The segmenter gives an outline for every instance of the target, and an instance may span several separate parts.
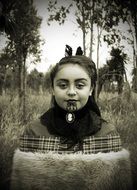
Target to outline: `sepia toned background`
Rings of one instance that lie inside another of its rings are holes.
[[[14,151],[18,146],[18,140],[21,133],[26,126],[32,120],[38,117],[49,108],[51,96],[49,88],[50,84],[48,78],[49,68],[61,59],[65,54],[65,44],[72,46],[74,56],[78,46],[81,46],[84,55],[89,56],[95,63],[98,71],[98,75],[96,95],[96,99],[102,112],[102,117],[111,122],[115,125],[121,136],[123,146],[130,150],[131,156],[131,160],[134,186],[137,187],[136,177],[137,173],[137,142],[136,138],[137,132],[137,39],[137,2],[134,0],[121,1],[123,0],[94,0],[90,1],[86,0],[70,0],[66,1],[60,0],[26,0],[22,1],[12,0],[0,0],[0,187],[4,188],[8,188],[8,184],[10,177],[12,162]]]

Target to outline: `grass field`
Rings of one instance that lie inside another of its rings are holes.
[[[121,136],[123,147],[129,149],[131,156],[131,161],[133,173],[133,178],[136,187],[137,165],[137,108],[137,94],[129,92],[131,93],[123,93],[120,97],[116,94],[106,93],[101,93],[98,103],[100,107],[102,113],[102,117],[108,121],[109,121],[115,125],[117,129]],[[1,96],[0,99],[0,187],[2,187],[5,182],[9,180],[10,173],[11,171],[12,159],[14,151],[18,145],[19,141],[18,142],[19,136],[25,127],[21,121],[21,114],[18,110],[18,100],[16,96],[11,100],[10,96]],[[50,102],[50,95],[47,93],[43,95],[28,95],[27,97],[26,112],[28,124],[32,120],[40,116],[44,112],[48,109]]]

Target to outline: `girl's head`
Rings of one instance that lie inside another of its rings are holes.
[[[52,91],[56,102],[59,106],[65,110],[67,110],[69,102],[75,105],[75,109],[73,106],[74,111],[83,108],[86,104],[89,98],[92,94],[94,90],[97,76],[96,71],[95,63],[85,56],[79,55],[75,55],[77,56],[70,56],[62,58],[52,69],[50,73],[50,77],[52,86]],[[71,110],[71,105],[70,108]]]
[[[73,65],[78,65],[82,67],[88,75],[91,80],[91,86],[94,87],[96,82],[97,76],[96,67],[94,62],[89,58],[85,56],[81,55],[77,55],[75,56],[70,56],[62,58],[52,69],[50,75],[51,82],[52,84],[52,88],[53,86],[53,82],[55,77],[57,73],[60,69],[60,67],[69,63],[69,64],[71,63]]]

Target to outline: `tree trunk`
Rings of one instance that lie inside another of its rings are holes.
[[[23,73],[22,60],[22,56],[20,56],[22,55],[18,56],[18,61],[17,59],[18,65],[18,89],[19,103],[19,108],[21,111],[22,107],[22,103],[23,91],[23,86],[22,82],[23,78]]]
[[[16,57],[18,68],[18,79],[17,83],[18,91],[18,102],[19,100],[18,104],[19,108],[18,107],[20,118],[21,122],[22,121],[23,115],[22,116],[23,104],[23,82],[22,84],[23,78],[23,60],[22,51],[19,45],[20,44],[17,44],[16,49],[16,56],[18,57]]]
[[[137,24],[135,24],[135,33],[136,43],[136,47],[135,60],[135,68],[137,68]],[[135,21],[136,23],[137,21],[137,20]]]
[[[136,57],[135,62],[135,68],[137,68],[137,17],[136,6],[136,2],[135,4],[134,0],[131,0],[132,16],[133,22],[134,23],[135,33],[135,43],[136,49],[135,47],[136,52],[135,53]]]
[[[123,90],[123,79],[119,79],[118,81],[117,79],[118,89],[118,94],[121,94]]]
[[[85,42],[86,44],[85,35],[85,30],[83,30],[83,51],[85,56],[86,54],[86,47]]]
[[[83,18],[82,25],[83,39],[83,52],[85,56],[86,54],[86,36],[85,23],[85,19],[84,6],[82,6],[82,20]]]
[[[93,22],[94,8],[95,4],[94,0],[92,2],[92,6],[90,20],[90,52],[89,56],[91,59],[92,60],[93,44]]]
[[[23,62],[23,82],[22,80],[23,86],[23,96],[22,99],[23,97],[22,102],[23,106],[22,104],[23,111],[22,109],[23,115],[23,122],[25,125],[26,121],[26,57],[25,55]]]
[[[96,97],[95,95],[96,98],[96,102],[98,100],[98,96],[99,82],[99,54],[100,40],[100,30],[98,25],[97,28],[97,36],[98,34],[97,39],[97,75],[96,88]]]
[[[133,59],[134,65],[134,70],[136,71],[137,69],[137,19],[136,6],[136,2],[134,5],[134,1],[131,1],[131,5],[133,13],[132,14],[132,19],[134,24],[135,34],[135,43],[133,44],[135,44],[133,48],[134,54],[134,61]],[[134,73],[133,80],[134,80],[133,84],[133,88],[135,92],[137,92],[136,88],[137,84],[137,72],[135,72]]]

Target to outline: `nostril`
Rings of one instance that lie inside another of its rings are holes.
[[[70,88],[69,90],[68,88],[67,94],[70,96],[75,96],[76,94],[76,92],[74,88]]]
[[[69,91],[67,94],[69,95],[67,96],[75,96],[76,94],[76,92]]]

